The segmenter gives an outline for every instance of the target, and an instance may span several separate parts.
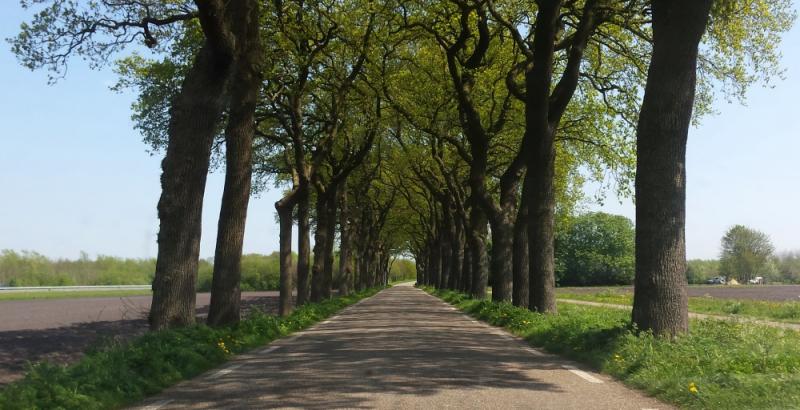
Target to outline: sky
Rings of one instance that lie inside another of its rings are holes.
[[[31,250],[55,258],[78,258],[82,250],[91,256],[104,255],[138,258],[156,257],[158,223],[156,205],[160,192],[160,156],[150,155],[130,119],[130,104],[136,96],[109,91],[117,76],[110,70],[91,71],[81,59],[72,60],[67,77],[50,86],[45,71],[32,72],[18,64],[5,41],[0,44],[0,151],[0,249]],[[756,87],[750,90],[746,105],[719,102],[715,107],[719,114],[704,118],[699,126],[691,129],[687,151],[687,256],[691,258],[717,258],[721,236],[731,225],[742,224],[768,233],[778,251],[800,250],[800,128],[798,124],[800,85],[800,29],[797,24],[785,37],[781,47],[786,79],[769,89]],[[244,247],[245,253],[270,253],[278,249],[278,233],[273,204],[281,195],[280,189],[271,189],[250,201]],[[209,176],[204,205],[201,257],[212,257],[224,177],[216,172]],[[9,1],[0,6],[0,39],[16,35],[19,24],[27,18],[16,2]],[[603,205],[587,203],[583,208],[621,214],[634,219],[633,201],[609,195]],[[586,186],[588,197],[596,195],[596,185]]]

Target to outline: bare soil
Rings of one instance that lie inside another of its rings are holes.
[[[1,317],[0,322],[0,386],[21,378],[28,363],[45,361],[60,364],[66,364],[78,360],[88,348],[112,341],[126,341],[147,331],[147,315],[151,301],[151,296],[125,297],[37,300],[5,301],[0,302]],[[243,309],[246,313],[255,309],[269,313],[277,313],[278,301],[278,292],[245,292],[242,296]],[[198,320],[203,320],[207,314],[210,294],[197,294]]]

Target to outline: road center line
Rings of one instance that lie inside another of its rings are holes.
[[[595,377],[584,371],[578,369],[573,366],[567,365],[562,365],[562,367],[568,370],[574,374],[591,383],[602,384],[603,381]]]

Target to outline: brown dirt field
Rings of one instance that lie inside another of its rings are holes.
[[[110,340],[123,341],[144,333],[147,329],[146,317],[151,300],[150,296],[3,301],[0,305],[2,316],[0,323],[0,386],[22,377],[28,363],[45,361],[61,364],[73,362],[80,358],[87,349]],[[245,292],[242,296],[244,312],[255,309],[271,313],[277,312],[278,292]],[[207,313],[210,294],[197,294],[197,311],[201,320]]]
[[[743,299],[777,301],[800,301],[800,285],[763,285],[749,286],[693,285],[688,288],[689,297],[697,297],[710,296],[715,298],[728,299]],[[633,291],[633,287],[565,287],[556,289],[560,292],[583,294],[592,294],[608,290],[608,291],[624,293]]]

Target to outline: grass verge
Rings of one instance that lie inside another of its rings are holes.
[[[149,290],[107,290],[103,291],[44,291],[22,292],[16,292],[0,293],[0,301],[19,300],[63,299],[82,298],[115,297],[142,296],[149,296],[152,292]]]
[[[235,326],[216,328],[200,325],[149,333],[126,344],[111,345],[88,352],[82,360],[70,366],[60,366],[44,363],[31,366],[25,378],[9,385],[0,392],[0,409],[94,409],[117,408],[140,400],[182,380],[191,378],[226,361],[233,355],[242,353],[309,326],[362,299],[377,293],[380,289],[376,288],[347,296],[334,298],[320,303],[301,306],[290,315],[283,318],[254,312]]]
[[[800,332],[751,324],[713,320],[692,320],[689,334],[672,341],[645,333],[637,334],[630,326],[629,313],[615,309],[559,304],[559,315],[544,315],[503,303],[472,299],[466,295],[450,291],[425,290],[454,305],[468,314],[521,336],[531,344],[590,365],[660,399],[683,408],[746,409],[787,409],[800,407]]]
[[[724,299],[707,296],[705,297],[689,297],[689,308],[690,312],[724,315],[744,316],[761,319],[796,323],[800,323],[800,302],[790,301],[783,302],[750,300]],[[632,305],[633,295],[629,292],[617,292],[607,290],[591,294],[582,294],[563,292],[558,292],[558,298],[579,300],[624,305]]]

